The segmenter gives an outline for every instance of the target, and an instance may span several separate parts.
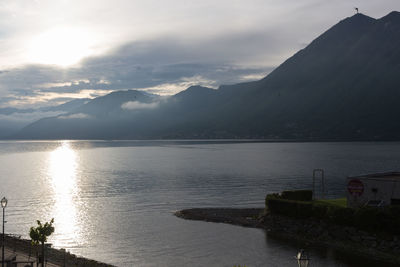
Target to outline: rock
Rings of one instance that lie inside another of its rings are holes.
[[[364,235],[360,237],[363,238],[361,239],[368,241],[376,241],[376,237],[368,235]]]
[[[362,240],[362,238],[358,235],[350,235],[348,238],[353,241],[356,242],[361,242]]]

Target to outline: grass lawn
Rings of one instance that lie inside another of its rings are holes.
[[[330,199],[318,200],[314,200],[314,203],[316,203],[332,205],[343,207],[347,207],[347,199],[345,198],[341,198],[339,199]]]

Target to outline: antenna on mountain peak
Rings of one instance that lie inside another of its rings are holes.
[[[359,12],[359,9],[357,7],[353,8],[356,10],[356,14],[360,13]]]

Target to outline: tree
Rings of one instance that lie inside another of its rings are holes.
[[[45,245],[46,240],[47,242],[47,237],[51,235],[54,231],[55,229],[53,225],[54,221],[53,217],[50,222],[45,222],[43,225],[38,219],[37,222],[38,226],[36,227],[31,226],[29,234],[32,244],[36,245],[41,244],[42,246],[42,255],[41,257],[42,267],[44,267],[44,263],[45,259],[44,257]]]

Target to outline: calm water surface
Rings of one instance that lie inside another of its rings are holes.
[[[266,193],[290,189],[311,188],[311,176],[313,168],[323,168],[326,173],[328,197],[344,197],[344,182],[347,175],[400,169],[400,143],[253,143],[215,142],[150,142],[132,141],[128,142],[84,141],[42,141],[38,142],[0,142],[0,196],[5,196],[10,200],[6,210],[6,231],[28,237],[29,227],[34,225],[36,219],[49,220],[54,217],[56,230],[50,241],[56,247],[63,247],[76,254],[121,266],[231,266],[240,264],[250,266],[297,266],[293,256],[305,244],[291,244],[267,237],[264,231],[228,225],[184,220],[175,217],[171,214],[178,209],[197,207],[263,207]],[[311,266],[367,266],[366,262],[359,258],[338,254],[333,251],[309,247],[312,259]]]

